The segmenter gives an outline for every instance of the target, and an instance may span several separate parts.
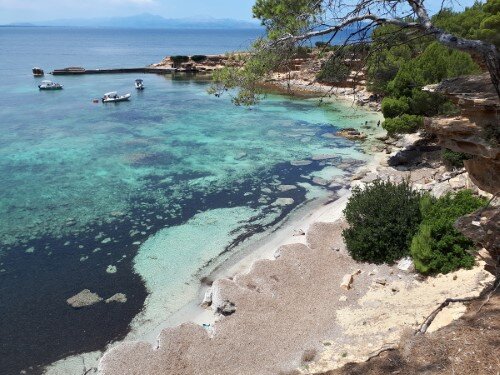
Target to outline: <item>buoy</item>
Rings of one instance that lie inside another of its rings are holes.
[[[92,102],[95,103],[99,103],[99,99],[93,99]]]

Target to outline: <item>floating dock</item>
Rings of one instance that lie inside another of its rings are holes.
[[[173,68],[157,68],[153,67],[131,68],[121,68],[99,69],[88,69],[72,67],[71,68],[57,69],[49,73],[55,75],[74,75],[97,74],[111,74],[134,73],[165,74],[170,74],[178,72],[196,72],[196,70],[189,70]]]

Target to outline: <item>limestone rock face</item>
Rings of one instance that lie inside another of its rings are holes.
[[[426,86],[425,91],[440,93],[446,96],[460,108],[461,112],[460,116],[448,118],[439,117],[426,119],[425,126],[427,131],[438,136],[440,145],[453,151],[471,154],[474,158],[464,163],[472,181],[481,189],[493,194],[500,192],[500,102],[488,74],[460,77],[446,80],[438,84]]]
[[[469,215],[459,218],[455,224],[456,229],[467,237],[472,239],[477,244],[489,251],[491,257],[494,261],[493,263],[486,267],[486,269],[490,268],[491,273],[495,273],[496,261],[500,255],[500,206],[495,206],[479,210]]]
[[[469,176],[474,183],[480,188],[493,194],[500,192],[500,159],[495,159],[495,160],[484,158],[478,158],[464,161],[465,166],[469,172]]]

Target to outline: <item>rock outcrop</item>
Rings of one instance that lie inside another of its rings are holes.
[[[100,302],[103,300],[98,294],[92,292],[88,289],[84,289],[79,293],[68,299],[67,302],[70,306],[76,309],[90,306]]]
[[[473,155],[473,158],[464,162],[466,168],[472,181],[481,189],[493,194],[500,193],[500,102],[488,74],[483,74],[476,76],[466,76],[446,80],[438,84],[427,86],[423,89],[430,92],[441,93],[447,97],[461,109],[461,115],[454,117],[446,117],[428,118],[425,122],[426,130],[431,133],[436,134],[442,146],[457,152],[461,152]]]

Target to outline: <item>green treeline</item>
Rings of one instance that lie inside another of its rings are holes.
[[[367,67],[368,90],[383,95],[382,110],[386,120],[383,126],[390,134],[413,132],[423,123],[423,116],[448,115],[453,114],[457,111],[452,104],[440,95],[421,91],[423,86],[439,82],[444,79],[463,75],[479,73],[480,68],[469,54],[445,47],[430,37],[422,36],[410,30],[404,30],[392,25],[382,25],[375,30],[372,37],[373,41]],[[456,12],[446,9],[433,17],[434,25],[458,36],[473,39],[480,39],[500,45],[500,0],[490,0],[485,3],[476,3],[462,12]]]

